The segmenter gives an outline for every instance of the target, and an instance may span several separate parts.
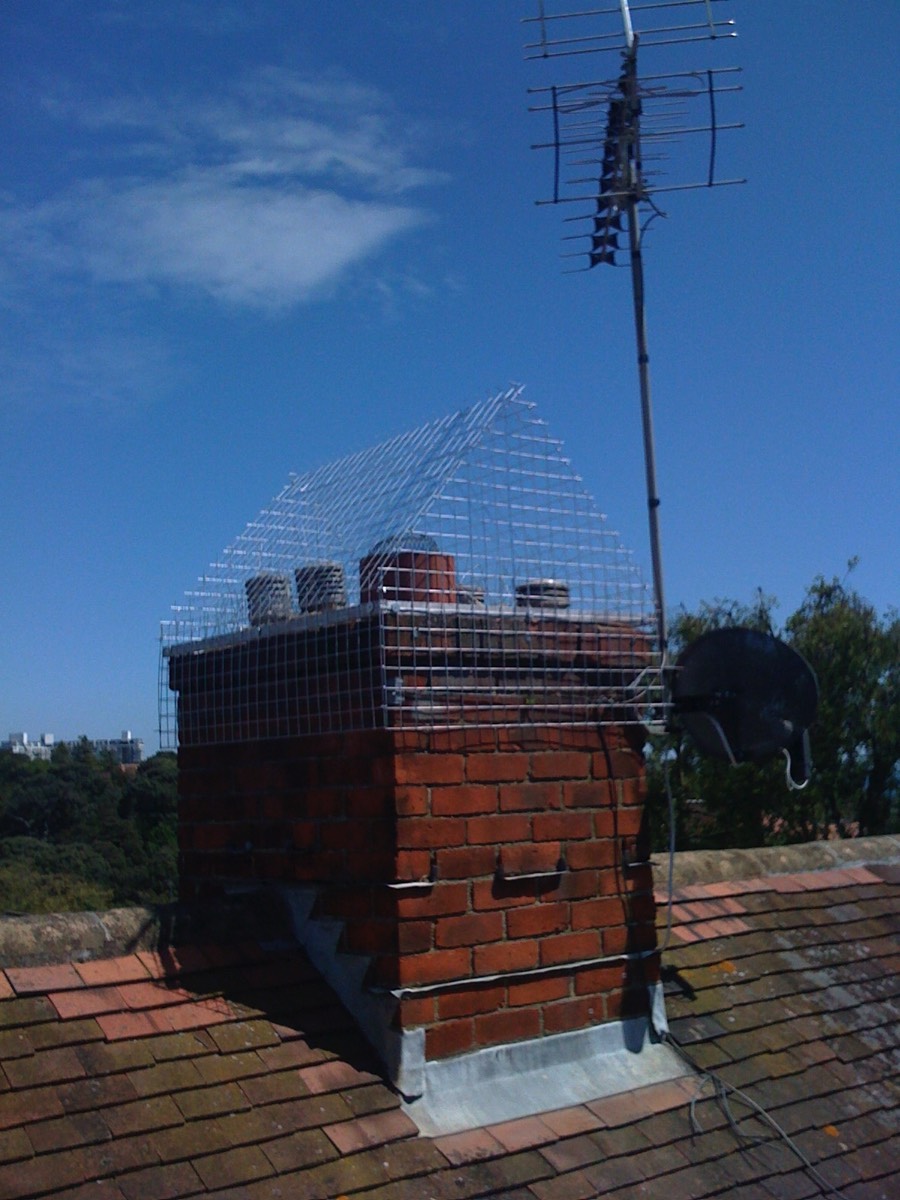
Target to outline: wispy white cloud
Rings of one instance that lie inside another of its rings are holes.
[[[259,307],[281,307],[309,299],[316,291],[377,250],[398,233],[423,219],[420,213],[406,207],[346,198],[333,192],[271,186],[234,186],[216,169],[173,180],[114,188],[94,186],[88,195],[72,196],[40,213],[44,259],[56,255],[58,267],[85,273],[97,283],[152,284],[199,289],[216,299]],[[67,231],[69,237],[53,237],[53,230]]]
[[[435,182],[441,177],[408,161],[405,141],[377,95],[350,83],[314,82],[271,69],[257,77],[254,84],[214,101],[140,104],[132,99],[58,106],[56,111],[95,135],[91,149],[104,163],[83,162],[79,179],[67,190],[31,208],[12,208],[0,224],[0,238],[21,269],[84,271],[94,282],[148,282],[199,289],[217,299],[263,307],[302,302],[384,247],[395,236],[428,220],[427,212],[405,199],[412,190]]]
[[[116,312],[161,291],[269,312],[308,302],[368,269],[376,279],[375,260],[398,237],[432,219],[427,209],[412,198],[414,191],[442,181],[441,175],[419,164],[419,137],[377,92],[339,77],[308,79],[280,69],[263,69],[214,96],[118,96],[96,100],[59,93],[45,99],[44,113],[70,134],[67,182],[30,204],[7,192],[0,213],[0,302],[21,313],[31,308],[39,326],[53,300],[68,303],[81,287],[97,320],[97,363],[107,362],[103,331],[122,324],[105,318],[100,298],[105,288]],[[69,344],[60,334],[60,359],[69,354]],[[48,350],[53,334],[48,322],[44,337]]]

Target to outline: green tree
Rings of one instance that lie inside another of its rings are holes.
[[[689,737],[675,724],[669,733],[653,739],[648,760],[648,810],[654,844],[660,848],[668,843],[669,806],[667,793],[671,791],[675,812],[677,845],[679,849],[755,846],[764,842],[771,813],[773,792],[783,785],[783,768],[774,763],[761,767],[746,763],[735,767],[703,757]],[[673,658],[703,634],[715,629],[742,626],[772,633],[775,600],[760,590],[750,604],[721,599],[702,604],[693,614],[682,607],[670,625],[670,650]]]
[[[819,577],[810,586],[802,606],[786,622],[786,635],[794,647],[807,658],[818,677],[820,688],[819,715],[811,732],[814,772],[809,788],[810,800],[831,825],[843,833],[878,834],[898,829],[898,795],[900,791],[900,618],[895,611],[880,619],[874,608],[842,580]]]
[[[58,747],[50,762],[32,762],[22,756],[0,753],[0,907],[20,911],[52,911],[58,908],[165,901],[173,898],[177,879],[177,840],[176,836],[177,770],[174,755],[157,755],[141,764],[135,773],[126,773],[109,756],[96,756],[84,738],[64,754]]]
[[[802,604],[778,632],[773,623],[774,600],[760,592],[750,606],[727,600],[702,605],[695,614],[682,610],[671,624],[673,657],[707,630],[739,624],[779,634],[810,663],[819,681],[820,695],[818,717],[810,731],[813,773],[807,788],[788,790],[781,758],[763,765],[744,764],[734,767],[702,758],[686,735],[677,730],[654,740],[648,760],[649,810],[655,846],[662,847],[668,839],[667,781],[673,797],[679,848],[739,847],[800,841],[835,835],[886,833],[900,829],[900,620],[895,612],[883,618],[843,580],[817,578],[808,589]]]

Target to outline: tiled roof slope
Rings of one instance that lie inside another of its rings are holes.
[[[296,948],[263,951],[257,944],[138,952],[112,959],[6,969],[0,982],[0,1198],[59,1197],[82,1200],[171,1200],[192,1195],[227,1200],[333,1200],[341,1195],[381,1200],[475,1200],[586,1200],[600,1195],[621,1198],[783,1200],[828,1194],[829,1184],[850,1200],[893,1197],[900,1172],[900,951],[898,945],[900,864],[870,865],[681,886],[676,892],[671,939],[665,954],[670,1030],[700,1068],[715,1071],[718,1084],[699,1074],[577,1107],[434,1140],[419,1137],[345,1013]],[[817,1168],[819,1178],[733,1093],[729,1102],[737,1133],[714,1094],[728,1085],[763,1107]]]

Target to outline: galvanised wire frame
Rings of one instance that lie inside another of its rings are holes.
[[[655,620],[650,592],[616,533],[610,530],[557,442],[516,387],[472,407],[293,479],[209,569],[162,626],[159,699],[161,745],[203,744],[386,727],[427,729],[463,725],[640,723],[659,712],[663,699],[658,659],[652,643]]]

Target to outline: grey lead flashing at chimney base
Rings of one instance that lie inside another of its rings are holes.
[[[646,1017],[607,1022],[590,1028],[481,1050],[451,1058],[424,1063],[424,1094],[402,1106],[424,1135],[433,1137],[559,1109],[688,1075],[684,1062],[667,1046],[654,1040]],[[654,999],[654,1009],[661,1001],[662,985],[653,985],[660,1000]]]
[[[342,922],[311,917],[316,897],[316,888],[294,887],[279,889],[292,918],[295,934],[316,968],[338,995],[386,1066],[388,1075],[404,1099],[404,1109],[426,1136],[437,1136],[570,1106],[686,1075],[684,1064],[671,1049],[657,1041],[654,1031],[666,1032],[662,984],[651,986],[651,1020],[644,1017],[608,1022],[588,1029],[551,1035],[438,1060],[426,1060],[424,1030],[400,1032],[390,1027],[398,1000],[390,992],[372,993],[362,986],[369,959],[337,952]]]

